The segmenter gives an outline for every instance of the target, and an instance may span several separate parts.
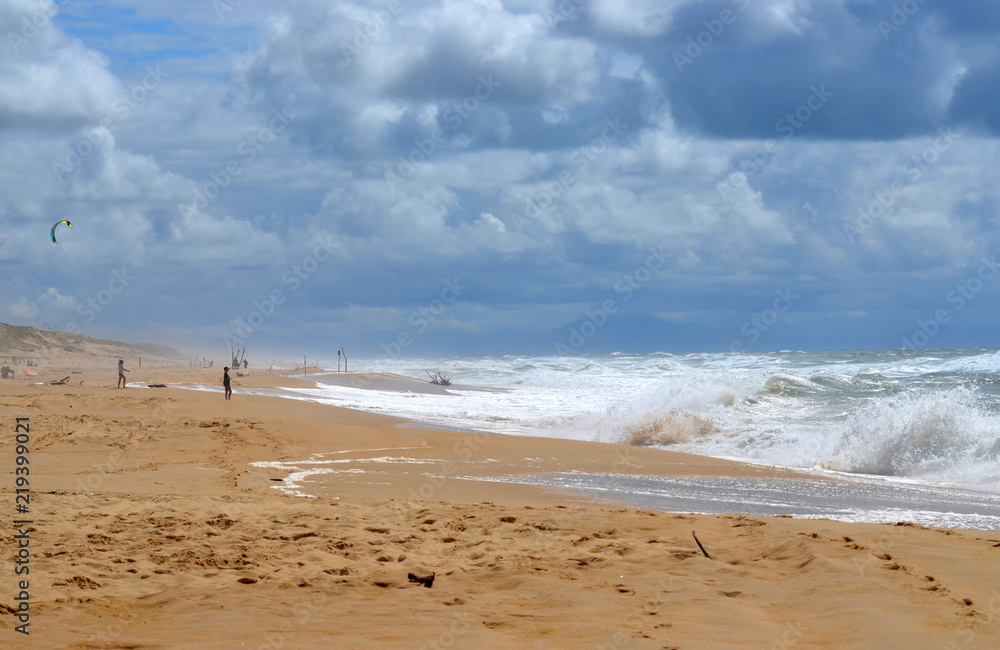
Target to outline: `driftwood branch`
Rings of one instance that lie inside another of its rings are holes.
[[[695,531],[692,531],[692,535],[699,548],[706,558],[711,559],[711,557],[702,544],[695,533]]]
[[[440,372],[433,375],[427,371],[427,373],[431,379],[430,379],[433,384],[446,386],[451,385],[451,381],[454,375],[447,376]]]

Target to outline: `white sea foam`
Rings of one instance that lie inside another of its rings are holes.
[[[961,387],[934,393],[906,393],[866,404],[850,415],[845,423],[839,443],[824,464],[832,469],[849,472],[889,476],[906,476],[981,484],[1000,482],[1000,429],[997,417],[978,407],[976,396],[969,388]]]
[[[497,357],[352,361],[352,371],[394,373],[416,378],[439,372],[454,376],[450,394],[410,393],[337,386],[320,383],[314,388],[282,391],[285,396],[403,417],[427,424],[454,429],[613,442],[637,442],[708,455],[786,466],[964,485],[1000,492],[1000,385],[992,379],[1000,370],[1000,353],[996,350],[890,350],[833,352],[783,352],[763,354],[619,354],[589,357]],[[504,388],[500,391],[474,390],[485,387]]]

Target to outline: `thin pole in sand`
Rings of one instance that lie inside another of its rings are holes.
[[[304,361],[303,368],[305,376],[306,374],[307,376],[308,372],[306,361],[306,355],[303,355]]]
[[[697,544],[699,548],[706,558],[712,559],[700,541],[697,537],[695,531],[692,531],[692,535]]]

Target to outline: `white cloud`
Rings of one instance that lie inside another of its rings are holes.
[[[643,58],[639,55],[629,54],[623,52],[619,52],[614,55],[612,66],[610,70],[610,75],[627,79],[632,79],[637,77],[643,62]]]
[[[632,0],[626,3],[618,0],[591,0],[589,4],[591,17],[599,27],[612,33],[633,36],[655,36],[662,33],[670,26],[674,12],[681,7],[690,4],[694,0]]]
[[[801,35],[810,22],[806,16],[809,12],[811,2],[807,0],[772,0],[762,4],[760,9],[767,17],[776,31],[785,32]]]
[[[28,301],[25,297],[21,297],[15,302],[8,305],[7,311],[11,319],[22,321],[32,320],[40,313],[35,304]]]
[[[38,297],[38,301],[44,309],[51,310],[56,312],[75,311],[79,305],[76,299],[71,296],[64,296],[56,289],[51,287]]]
[[[57,289],[50,287],[43,292],[36,295],[34,299],[30,300],[23,296],[13,303],[8,304],[7,312],[11,318],[26,321],[35,322],[43,319],[48,322],[55,323],[68,315],[75,314],[79,304],[75,297],[62,295]]]
[[[70,128],[101,119],[109,110],[112,99],[120,90],[120,83],[107,71],[108,59],[78,41],[68,39],[54,26],[52,18],[58,15],[60,9],[54,2],[7,2],[0,9],[0,24],[9,26],[4,39],[4,55],[0,57],[0,129],[12,124],[31,125],[37,128]]]
[[[757,1],[679,77],[665,52],[688,37],[673,30],[675,19],[702,23],[697,10],[719,4],[659,1],[570,3],[580,11],[556,23],[545,13],[566,4],[540,0],[409,2],[385,21],[382,2],[244,2],[221,18],[207,5],[114,1],[112,9],[169,25],[161,34],[132,35],[97,16],[73,39],[62,30],[82,13],[50,21],[13,56],[0,57],[0,260],[14,270],[3,286],[8,317],[29,320],[68,310],[118,263],[142,277],[143,289],[123,298],[145,306],[127,314],[169,328],[178,314],[199,314],[192,331],[215,332],[280,280],[283,269],[306,254],[316,232],[330,235],[337,250],[267,328],[294,332],[294,310],[357,304],[347,320],[405,322],[412,288],[433,286],[442,271],[475,269],[481,302],[450,315],[452,328],[517,328],[534,332],[575,320],[620,268],[620,254],[663,243],[671,258],[670,273],[693,276],[723,302],[757,283],[771,288],[788,277],[809,277],[853,312],[874,312],[871,304],[854,304],[854,288],[871,285],[869,296],[888,291],[865,275],[874,268],[898,278],[975,268],[981,255],[998,248],[995,226],[1000,193],[994,170],[998,145],[972,132],[913,180],[904,170],[934,139],[894,135],[853,141],[862,91],[897,87],[900,98],[925,88],[933,106],[887,101],[875,117],[918,124],[945,120],[962,70],[978,70],[996,54],[985,45],[926,28],[923,18],[943,9],[927,7],[872,60],[851,45],[879,39],[839,4],[779,0]],[[830,103],[724,198],[716,189],[761,143],[732,137],[732,131],[771,133],[776,119],[830,75],[832,51],[839,74]],[[104,128],[99,123],[150,58],[159,56],[168,78],[145,102]],[[905,184],[891,207],[851,244],[842,229],[900,176]],[[248,161],[238,147],[281,108],[295,115],[287,130]],[[492,75],[501,85],[457,126],[446,121],[447,111],[474,94],[481,75]],[[5,28],[52,2],[8,1],[0,9]],[[438,128],[448,136],[407,172],[398,164]],[[759,71],[766,83],[725,77],[739,62],[773,60]],[[64,216],[77,226],[57,248],[48,243],[48,227]],[[377,18],[383,22],[346,58],[344,47]],[[614,140],[600,141],[606,118],[629,123]],[[67,174],[52,170],[81,146],[87,151]],[[985,88],[969,101],[987,110],[996,91]],[[720,110],[715,131],[690,117]],[[507,292],[539,302],[530,306],[497,299]],[[203,204],[193,200],[213,184],[224,186]],[[680,302],[660,317],[696,313]],[[362,336],[367,328],[319,318]],[[547,193],[554,196],[543,211],[528,207]],[[735,82],[749,84],[737,103],[730,94]],[[686,83],[705,96],[684,103]],[[911,56],[920,46],[933,46],[931,59]],[[929,59],[944,71],[927,76],[922,67]],[[793,98],[775,110],[773,96]]]
[[[541,112],[544,121],[549,124],[558,124],[567,120],[570,116],[570,114],[566,107],[556,105],[544,108]]]
[[[696,253],[688,248],[678,259],[677,263],[681,268],[688,269],[692,269],[698,266],[701,261]]]
[[[276,235],[257,231],[250,222],[236,219],[228,215],[221,218],[195,210],[190,210],[179,220],[170,225],[170,238],[161,254],[168,255],[175,261],[224,264],[270,265],[282,257],[283,244]]]
[[[278,92],[277,87],[297,86],[300,101],[314,101],[316,111],[331,104],[347,106],[386,95],[400,98],[443,93],[453,101],[474,92],[480,74],[493,73],[507,94],[544,102],[573,104],[589,100],[597,79],[594,44],[587,40],[550,35],[545,19],[539,14],[509,12],[499,3],[443,2],[409,6],[375,23],[369,11],[356,12],[347,5],[296,3],[283,19],[292,25],[272,32],[272,39],[241,66],[240,76],[265,92]]]
[[[493,228],[498,232],[506,232],[506,225],[491,213],[480,213],[478,222]]]

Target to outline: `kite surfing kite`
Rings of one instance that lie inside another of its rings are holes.
[[[57,244],[55,233],[56,229],[59,224],[65,224],[71,228],[73,227],[71,222],[67,220],[59,220],[52,226],[51,233],[52,244]]]

